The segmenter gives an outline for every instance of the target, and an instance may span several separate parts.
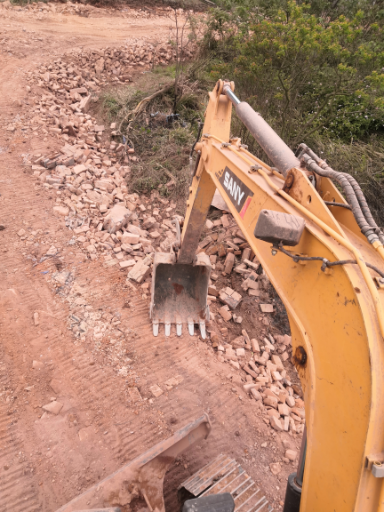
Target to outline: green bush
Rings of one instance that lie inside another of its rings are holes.
[[[227,77],[235,81],[243,100],[247,100],[271,123],[278,126],[277,130],[288,143],[295,144],[305,139],[312,133],[316,132],[349,140],[353,138],[364,138],[377,131],[384,132],[384,30],[378,23],[366,24],[364,14],[360,11],[350,20],[343,16],[334,21],[327,22],[308,12],[308,6],[301,6],[290,0],[286,10],[280,10],[270,19],[265,19],[253,23],[246,34],[235,26],[219,43],[227,50],[220,53],[221,61],[211,66],[211,74],[213,78]]]
[[[296,0],[215,0],[219,7],[210,10],[204,42],[201,46],[201,61],[205,63],[205,78],[208,72],[213,84],[219,78],[235,81],[237,94],[241,100],[249,102],[270,124],[294,151],[300,142],[305,142],[330,163],[335,169],[353,174],[362,186],[375,216],[384,225],[384,3],[367,0]],[[233,134],[241,137],[250,150],[267,161],[266,155],[238,119],[233,115]]]

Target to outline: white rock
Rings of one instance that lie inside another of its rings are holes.
[[[145,261],[139,261],[133,267],[128,274],[128,278],[133,280],[138,283],[141,283],[148,273],[149,273],[150,267],[143,262]]]
[[[110,211],[108,215],[105,217],[103,225],[104,229],[110,233],[115,233],[127,225],[129,217],[131,216],[131,212],[122,204],[118,203]]]
[[[73,169],[73,171],[75,174],[79,174],[83,172],[87,171],[88,168],[84,165],[82,164],[78,164],[80,165],[76,165]]]
[[[138,244],[140,239],[139,235],[137,235],[129,233],[124,233],[121,238],[121,240],[122,244],[126,244],[133,245]]]
[[[157,397],[163,394],[163,390],[157,385],[154,385],[150,387],[150,390],[154,397]]]
[[[65,206],[61,206],[59,205],[53,207],[53,212],[58,215],[63,216],[67,216],[69,213],[69,208]]]
[[[60,402],[54,401],[48,404],[43,406],[42,408],[46,411],[52,413],[56,415],[60,412],[63,406]]]
[[[121,261],[119,262],[120,268],[127,268],[135,265],[136,263],[137,262],[133,259],[131,259],[129,260]]]
[[[56,255],[58,251],[56,247],[55,246],[51,246],[48,251],[47,251],[45,255],[48,256],[54,256]]]

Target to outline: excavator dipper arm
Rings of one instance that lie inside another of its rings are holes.
[[[202,138],[195,148],[199,158],[190,189],[177,263],[192,264],[216,187],[221,194],[264,270],[286,307],[292,333],[293,359],[304,390],[307,434],[307,446],[300,512],[363,512],[384,511],[384,490],[381,466],[384,462],[384,326],[383,308],[384,296],[382,247],[375,228],[364,234],[352,210],[329,178],[319,175],[324,162],[318,161],[319,174],[303,168],[298,159],[265,122],[248,104],[240,102],[233,93],[234,85],[219,81],[210,95]],[[230,139],[232,102],[239,116],[259,142],[278,170],[272,168],[248,152],[238,139]],[[261,234],[266,225],[256,227],[259,219],[265,215],[272,221],[270,237]],[[333,206],[329,202],[345,204],[346,208]]]

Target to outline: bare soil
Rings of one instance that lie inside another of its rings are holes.
[[[213,428],[208,439],[184,455],[171,470],[167,478],[165,490],[168,512],[176,512],[175,486],[221,452],[227,453],[237,459],[260,485],[275,509],[280,510],[288,474],[294,471],[294,464],[284,464],[281,473],[274,477],[268,464],[281,461],[285,451],[282,441],[287,440],[295,450],[300,447],[300,439],[287,433],[276,434],[265,423],[253,401],[248,398],[241,386],[235,386],[227,379],[228,365],[218,362],[211,347],[196,337],[153,337],[148,313],[149,299],[124,284],[126,276],[117,270],[104,268],[100,261],[92,261],[69,242],[72,236],[63,219],[53,216],[54,196],[35,188],[23,164],[23,155],[38,150],[44,153],[54,149],[57,142],[49,136],[21,138],[6,131],[6,126],[31,108],[22,74],[76,46],[93,47],[118,44],[129,38],[156,40],[169,34],[171,20],[161,16],[142,19],[118,16],[99,9],[97,16],[61,15],[53,13],[39,17],[16,8],[2,12],[0,31],[0,86],[0,224],[5,226],[0,235],[0,509],[8,511],[53,511],[107,475],[203,413],[209,413]],[[113,345],[99,347],[80,343],[69,328],[69,301],[84,300],[90,308],[106,318],[120,317],[121,327],[131,333],[118,351]],[[162,385],[168,378],[181,374],[184,379],[180,385],[150,402],[149,386]],[[59,271],[67,271],[82,292],[77,297],[69,296],[65,286],[58,287],[52,276]],[[60,249],[58,256],[33,267],[30,256],[44,253],[52,245]],[[64,404],[59,415],[49,415],[41,408],[54,398]],[[128,377],[117,370],[129,358],[131,367]],[[144,400],[137,400],[131,391],[133,382]],[[17,234],[22,228],[28,232],[28,239],[24,241]]]

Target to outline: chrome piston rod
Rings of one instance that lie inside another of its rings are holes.
[[[251,106],[246,102],[241,102],[233,92],[228,83],[224,85],[223,91],[233,104],[237,115],[253,136],[268,156],[280,173],[285,177],[288,171],[295,167],[300,167],[300,163],[293,152],[262,117],[259,113],[255,112]]]

